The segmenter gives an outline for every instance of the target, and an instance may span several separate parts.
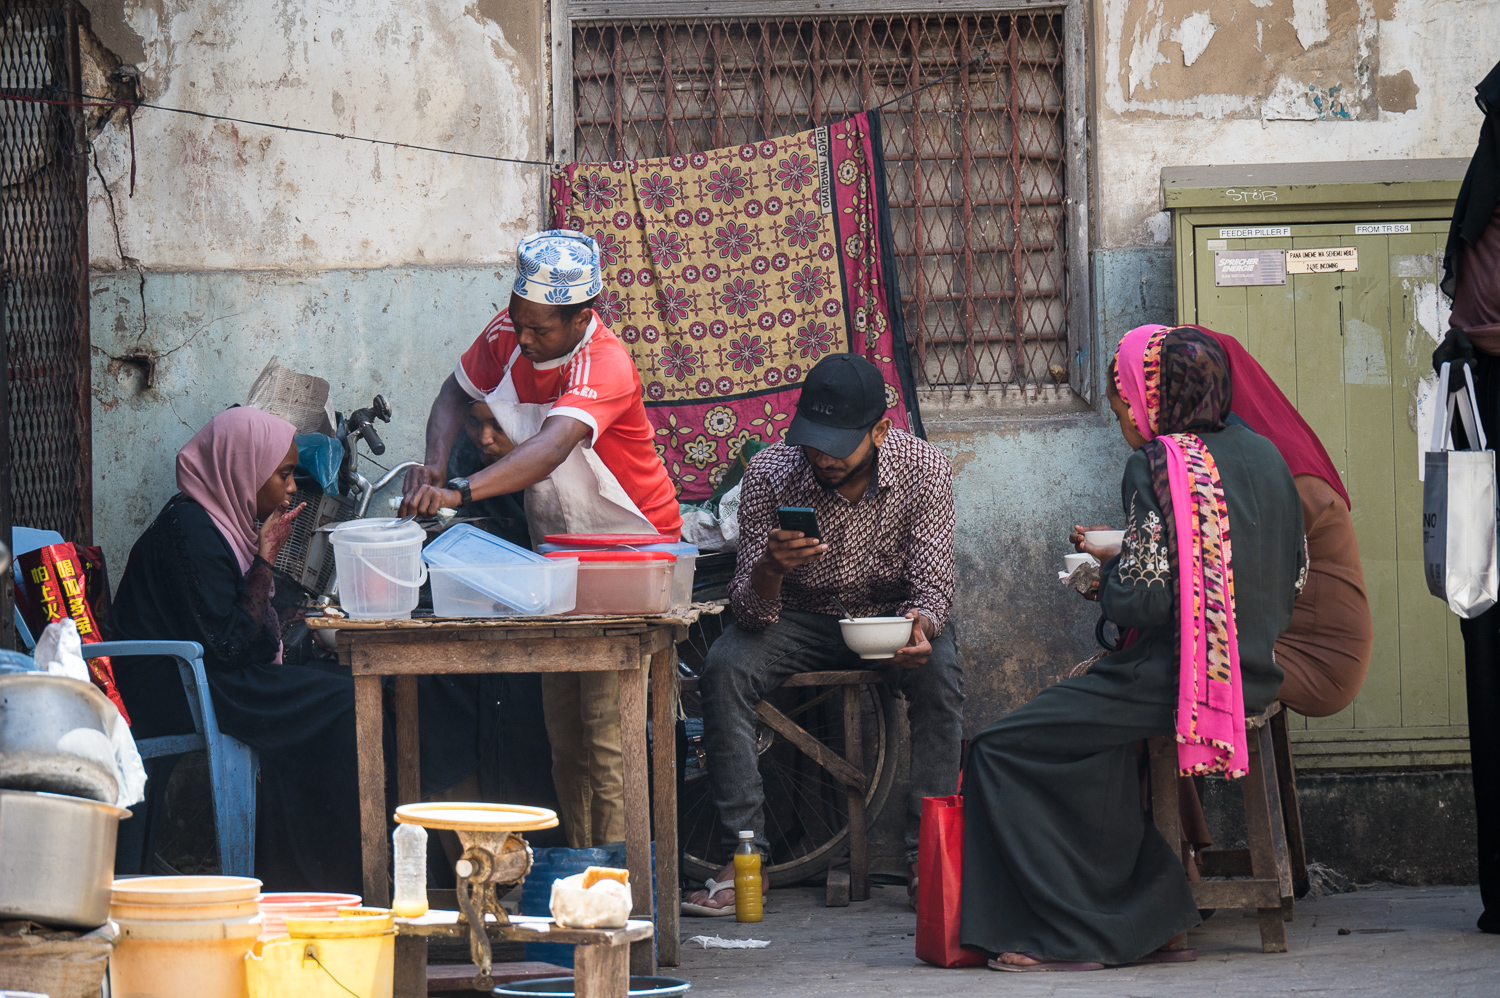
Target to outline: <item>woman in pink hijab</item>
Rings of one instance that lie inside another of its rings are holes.
[[[268,890],[358,891],[361,881],[352,679],[347,675],[312,665],[281,665],[280,629],[271,566],[304,506],[295,503],[297,453],[292,425],[254,408],[238,407],[219,413],[182,448],[175,463],[178,490],[133,547],[112,611],[111,638],[189,640],[200,642],[220,730],[254,747],[259,755],[256,873]],[[188,733],[194,729],[178,671],[168,658],[121,658],[116,674],[138,738]],[[171,761],[152,775],[147,808],[160,807]],[[141,858],[121,856],[122,873]]]
[[[964,774],[965,822],[961,943],[993,954],[992,969],[1010,972],[1086,971],[1129,962],[1179,962],[1195,958],[1179,936],[1200,921],[1177,844],[1165,841],[1140,808],[1135,743],[1151,736],[1176,736],[1180,772],[1243,775],[1247,761],[1243,717],[1265,710],[1282,683],[1271,649],[1289,621],[1305,563],[1301,506],[1288,466],[1270,441],[1230,421],[1231,373],[1223,347],[1201,330],[1157,328],[1131,331],[1122,342],[1109,383],[1110,404],[1134,453],[1125,461],[1121,489],[1125,533],[1119,550],[1101,551],[1100,603],[1107,618],[1136,638],[980,732],[971,742]]]

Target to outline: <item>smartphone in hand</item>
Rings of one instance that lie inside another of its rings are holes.
[[[796,507],[784,506],[777,509],[779,529],[790,531],[798,531],[811,538],[821,539],[821,533],[814,509],[807,507]]]

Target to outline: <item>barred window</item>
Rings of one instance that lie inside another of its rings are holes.
[[[1071,372],[1064,79],[1064,11],[1033,6],[1024,10],[967,14],[743,16],[732,20],[690,18],[572,21],[573,159],[592,162],[658,157],[746,143],[817,127],[918,91],[883,111],[889,198],[907,328],[918,384],[975,388],[1046,385],[1068,380]],[[610,5],[625,14],[628,3]]]

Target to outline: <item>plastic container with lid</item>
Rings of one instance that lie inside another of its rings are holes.
[[[589,550],[628,550],[661,551],[673,554],[677,558],[672,582],[671,603],[674,607],[691,605],[695,573],[696,561],[700,553],[696,545],[675,541],[664,535],[571,534],[547,535],[544,543],[537,545],[537,551],[543,554],[568,551]]]
[[[352,619],[381,619],[409,617],[418,602],[420,586],[427,580],[427,571],[422,562],[422,544],[426,536],[426,530],[414,522],[397,525],[393,518],[365,518],[338,523],[329,536],[334,549],[340,606]]]
[[[256,943],[262,925],[256,902],[262,882],[251,878],[210,876],[138,877],[114,881],[109,915],[119,926],[119,937],[109,968],[112,995],[150,995],[154,998],[246,998],[244,958]]]
[[[340,893],[310,892],[294,893],[266,893],[259,896],[257,903],[262,919],[261,938],[265,939],[286,933],[286,918],[336,918],[340,909],[358,907],[362,900],[359,895]]]
[[[577,561],[548,559],[468,524],[458,524],[447,530],[421,553],[432,581],[434,614],[441,617],[486,617],[559,614],[574,610],[577,582]]]
[[[580,551],[547,553],[547,559],[577,560],[577,599],[573,612],[583,614],[649,614],[666,612],[672,605],[672,582],[676,558],[670,552],[650,551]]]

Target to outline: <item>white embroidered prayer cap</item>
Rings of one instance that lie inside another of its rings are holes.
[[[594,298],[603,290],[598,246],[595,240],[578,231],[555,229],[535,233],[522,240],[518,247],[518,272],[513,288],[514,295],[539,303],[558,305],[577,304]]]

